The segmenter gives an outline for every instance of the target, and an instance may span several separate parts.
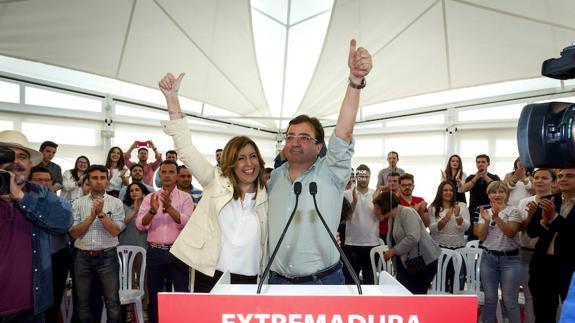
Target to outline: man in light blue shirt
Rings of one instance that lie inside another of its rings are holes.
[[[319,157],[324,140],[324,131],[318,119],[303,114],[289,121],[284,152],[288,161],[272,173],[272,177],[268,184],[269,210],[269,252],[274,249],[292,211],[296,198],[293,188],[295,182],[302,182],[302,191],[299,198],[299,204],[293,220],[271,268],[270,283],[275,284],[344,284],[344,279],[338,253],[323,226],[315,210],[313,199],[309,192],[309,184],[313,182],[317,183],[317,196],[318,207],[334,235],[339,223],[344,189],[349,178],[354,145],[352,135],[354,125],[359,105],[360,90],[365,86],[365,78],[373,66],[369,52],[362,48],[356,48],[356,43],[353,39],[350,44],[348,63],[350,70],[348,85],[334,132],[329,141],[327,156]]]

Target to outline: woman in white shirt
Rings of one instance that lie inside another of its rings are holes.
[[[487,188],[487,192],[490,202],[489,206],[480,206],[480,216],[477,226],[477,236],[482,242],[483,253],[480,266],[481,280],[485,296],[484,323],[496,322],[496,309],[499,298],[498,293],[499,286],[501,286],[503,302],[505,306],[510,323],[520,323],[520,318],[518,300],[518,296],[521,277],[521,262],[519,254],[519,246],[516,237],[522,222],[522,214],[516,207],[508,205],[509,192],[506,184],[501,181],[492,181]]]
[[[439,186],[435,198],[429,208],[429,215],[430,223],[429,228],[432,239],[437,242],[440,247],[454,250],[465,246],[466,240],[464,235],[470,224],[470,217],[468,209],[465,203],[456,201],[456,187],[452,181],[442,181]],[[447,288],[452,293],[454,284],[453,279],[455,272],[451,262],[447,269]],[[460,286],[464,285],[465,272],[464,268],[459,274]]]
[[[470,227],[470,216],[466,204],[457,201],[455,193],[456,189],[452,181],[442,181],[439,186],[435,198],[429,207],[430,223],[429,227],[431,236],[442,248],[457,249],[465,246],[466,242],[464,235],[465,231]]]
[[[448,162],[444,171],[442,171],[442,181],[451,181],[456,187],[456,200],[460,202],[466,203],[466,199],[465,195],[464,186],[467,175],[463,171],[463,167],[462,162],[460,156],[455,154],[450,156]]]
[[[82,187],[84,175],[86,170],[90,165],[89,159],[85,156],[80,156],[76,159],[74,168],[66,171],[63,174],[63,186],[61,190],[60,196],[64,198],[69,201],[71,201],[83,195],[82,192]]]
[[[127,168],[125,164],[123,152],[119,147],[115,146],[110,149],[107,156],[105,166],[109,171],[110,175],[110,179],[108,185],[106,189],[107,194],[117,197],[119,196],[119,192],[123,186],[129,184],[128,180],[128,176],[126,176]]]
[[[172,137],[179,158],[194,175],[204,189],[202,198],[189,221],[174,243],[170,252],[195,270],[194,292],[209,292],[224,272],[231,272],[231,284],[255,284],[262,268],[267,237],[267,195],[264,179],[264,162],[257,146],[253,140],[244,136],[235,136],[225,145],[219,166],[212,165],[192,143],[188,123],[181,112],[178,97],[178,91],[183,74],[176,79],[172,74],[167,74],[159,83],[160,89],[166,98],[170,121],[162,123],[163,131]]]

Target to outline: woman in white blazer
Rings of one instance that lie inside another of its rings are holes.
[[[374,197],[374,212],[380,219],[389,221],[388,245],[389,249],[384,253],[384,260],[392,259],[396,270],[398,281],[414,294],[426,294],[437,271],[437,259],[441,253],[441,249],[431,238],[425,227],[421,218],[413,208],[399,205],[399,199],[396,195],[389,191],[385,191]]]
[[[264,162],[257,146],[253,140],[244,136],[238,136],[231,139],[224,148],[219,167],[211,165],[192,143],[188,125],[181,112],[178,97],[178,91],[184,73],[177,78],[168,73],[158,84],[166,99],[170,121],[162,122],[163,131],[172,137],[179,158],[203,187],[203,196],[189,221],[176,240],[170,252],[195,270],[194,292],[209,292],[223,273],[227,271],[231,273],[231,283],[248,284],[255,284],[262,267],[267,237],[267,195],[263,178],[264,172]]]

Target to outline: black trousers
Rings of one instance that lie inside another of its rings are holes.
[[[358,277],[361,270],[362,274],[362,280],[363,284],[374,284],[373,272],[371,264],[370,254],[370,250],[376,246],[360,246],[344,245],[343,250]],[[346,284],[354,284],[353,280],[345,265],[343,267],[343,271],[345,278]]]
[[[70,263],[69,249],[65,248],[51,255],[52,265],[53,296],[53,305],[46,311],[46,323],[59,323],[59,318],[60,306],[62,301],[67,277],[68,275]]]
[[[573,273],[575,269],[575,264],[569,264],[562,262],[553,256],[535,254],[532,258],[530,264],[530,272],[529,287],[531,291],[533,299],[533,305],[536,323],[547,323],[556,321],[557,310],[559,303],[559,297],[563,302],[567,295]]]
[[[395,260],[397,271],[397,280],[413,294],[426,294],[437,272],[437,267],[438,261],[436,260],[426,266],[425,270],[421,272],[414,274],[410,274],[407,270],[403,265],[399,256],[396,256]]]
[[[149,323],[158,323],[158,292],[164,292],[166,279],[171,279],[175,292],[189,292],[189,272],[190,268],[184,263],[178,259],[167,250],[156,248],[150,246],[147,250],[147,257],[146,255],[147,267],[146,272],[149,290]]]
[[[223,274],[221,271],[216,270],[213,277],[206,275],[196,270],[195,272],[194,287],[194,293],[209,293]],[[248,276],[231,273],[230,278],[231,284],[257,284],[257,276]]]

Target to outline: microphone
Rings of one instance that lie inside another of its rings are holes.
[[[260,282],[258,283],[257,294],[260,294],[263,283],[268,275],[272,264],[276,256],[280,246],[296,212],[300,195],[302,190],[302,183],[298,181],[294,183],[294,191],[296,198],[295,204],[291,214],[281,235],[276,246],[273,251],[269,261],[260,279]]]
[[[340,254],[341,258],[355,283],[357,287],[359,295],[362,295],[361,285],[357,276],[353,268],[349,262],[343,251],[337,242],[335,238],[331,232],[326,222],[321,214],[317,205],[316,195],[317,193],[317,185],[314,181],[309,184],[309,191],[313,198],[314,204],[315,209],[322,223],[329,235],[332,241]]]

